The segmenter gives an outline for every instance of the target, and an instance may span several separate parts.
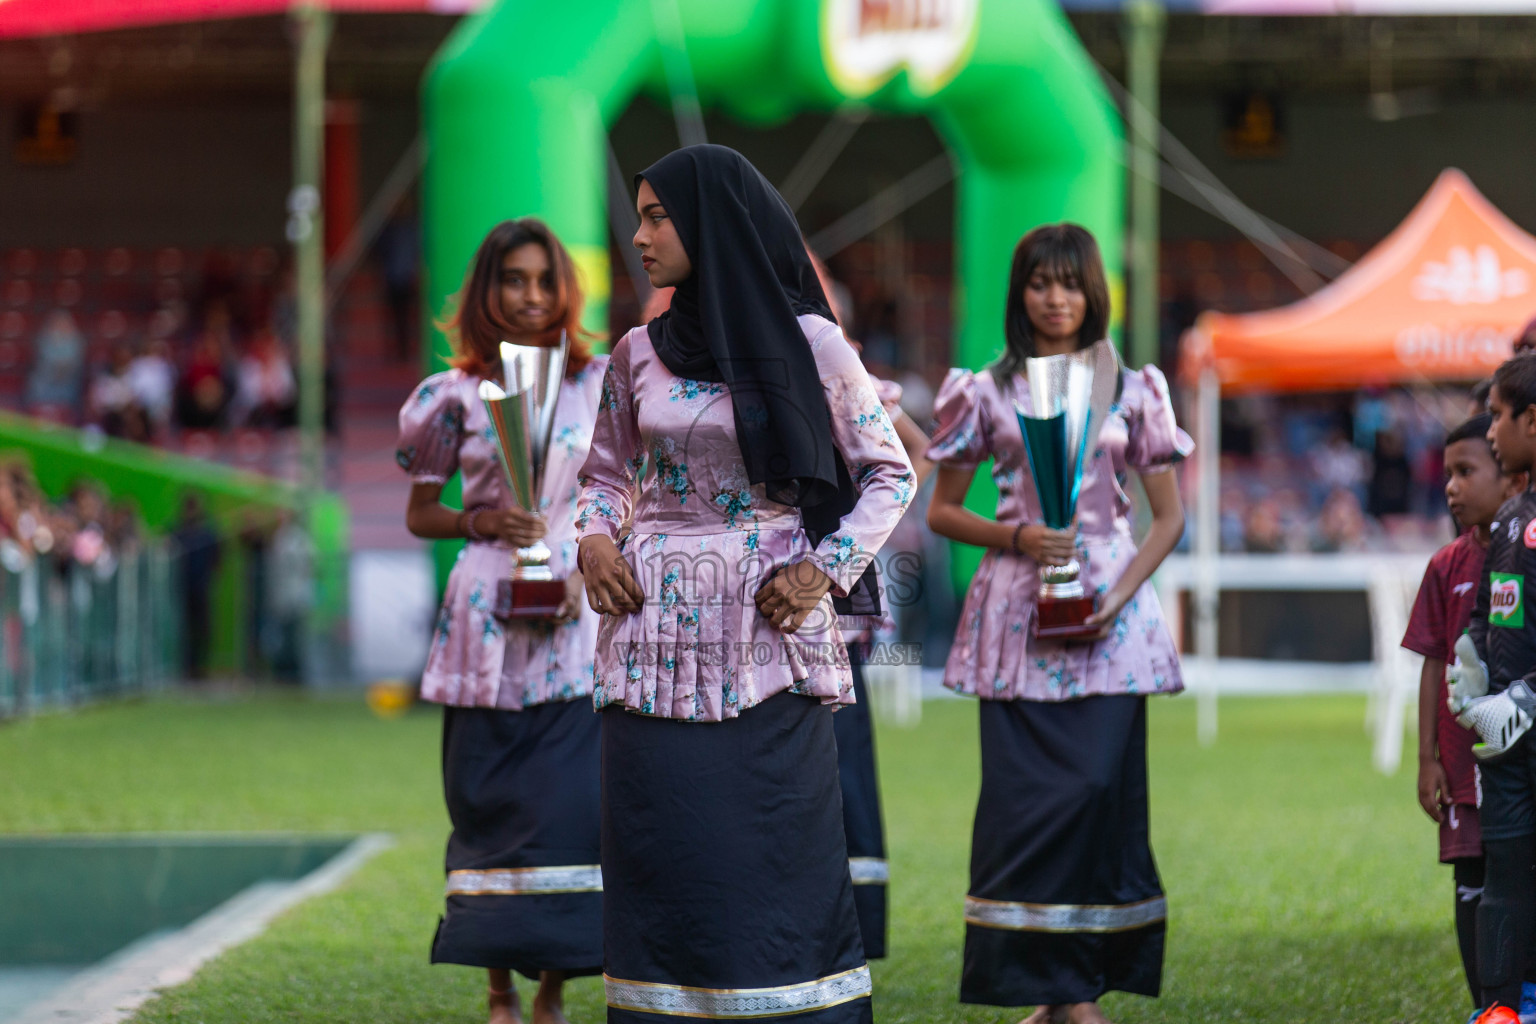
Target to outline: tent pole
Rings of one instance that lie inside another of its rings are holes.
[[[1129,330],[1128,362],[1135,367],[1158,361],[1160,319],[1159,298],[1159,111],[1160,63],[1166,16],[1161,0],[1128,0],[1124,8],[1122,30],[1126,51],[1128,84],[1131,102],[1127,104],[1129,161],[1132,172],[1129,176]]]
[[[1198,488],[1196,497],[1195,618],[1195,647],[1201,666],[1203,684],[1198,695],[1198,734],[1201,745],[1210,745],[1216,740],[1218,725],[1217,616],[1219,597],[1218,565],[1220,530],[1220,457],[1220,384],[1213,366],[1201,369],[1199,378],[1197,428]]]

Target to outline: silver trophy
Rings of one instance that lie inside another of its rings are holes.
[[[1096,448],[1098,436],[1114,402],[1121,370],[1119,360],[1111,343],[1106,339],[1069,354],[1026,359],[1025,373],[1032,407],[1028,414],[1016,401],[1015,409],[1025,444],[1026,454],[1046,526],[1061,531],[1073,526],[1083,473]],[[1035,633],[1041,638],[1079,639],[1091,636],[1098,630],[1083,623],[1095,610],[1095,596],[1086,593],[1080,578],[1081,567],[1073,558],[1064,566],[1041,566]]]
[[[505,387],[488,380],[480,383],[479,394],[494,428],[508,489],[519,508],[536,515],[541,513],[542,493],[559,394],[568,356],[568,340],[563,330],[557,347],[518,345],[503,341],[500,345]],[[564,580],[555,578],[549,564],[552,552],[542,539],[528,547],[516,549],[506,595],[498,594],[498,612],[505,618],[544,618],[556,614],[565,594]]]

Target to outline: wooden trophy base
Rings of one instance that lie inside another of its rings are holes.
[[[1095,611],[1096,601],[1093,596],[1086,595],[1078,598],[1056,599],[1043,598],[1038,601],[1034,635],[1040,639],[1071,640],[1085,640],[1093,637],[1100,631],[1097,625],[1086,625],[1084,621]]]
[[[565,581],[561,579],[547,580],[526,580],[504,579],[498,584],[497,618],[507,620],[515,619],[520,620],[549,619],[557,614],[566,594]]]

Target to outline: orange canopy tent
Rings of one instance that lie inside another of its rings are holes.
[[[1335,281],[1305,299],[1278,309],[1239,315],[1205,312],[1182,340],[1182,373],[1192,382],[1212,368],[1223,393],[1336,390],[1366,386],[1483,378],[1510,355],[1513,336],[1536,312],[1536,239],[1502,215],[1459,170],[1447,169],[1398,228]]]
[[[1195,648],[1202,661],[1214,666],[1217,653],[1217,607],[1221,575],[1219,549],[1219,408],[1221,395],[1269,391],[1322,391],[1386,385],[1472,380],[1487,376],[1510,355],[1515,334],[1536,312],[1536,240],[1505,217],[1456,169],[1447,169],[1397,229],[1336,280],[1305,299],[1274,310],[1238,315],[1205,312],[1181,341],[1181,375],[1193,385],[1198,381],[1194,574]],[[1216,690],[1211,684],[1201,692],[1201,729],[1214,732]]]

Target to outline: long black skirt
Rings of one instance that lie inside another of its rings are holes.
[[[609,1024],[677,1024],[699,1017],[749,1017],[802,1024],[868,1024],[872,1021],[869,976],[860,940],[842,826],[831,709],[805,697],[783,692],[723,723],[689,723],[638,715],[613,706],[602,713],[602,861],[605,884],[604,951]]]
[[[596,974],[602,970],[602,882],[599,845],[599,719],[588,698],[537,705],[520,711],[444,707],[443,772],[445,795],[453,830],[447,846],[447,907],[432,946],[431,962],[515,970],[535,980],[543,970],[575,975]]]
[[[873,959],[886,956],[888,863],[886,857],[870,706],[861,661],[861,645],[851,644],[847,647],[857,703],[840,709],[832,718],[837,743],[844,826],[855,902],[866,958]]]
[[[961,994],[961,1002],[1016,1006],[1093,1001],[1111,989],[1151,996],[1159,994],[1166,928],[1166,903],[1149,843],[1145,697],[1099,696],[1063,703],[980,700],[982,783],[974,829]]]

